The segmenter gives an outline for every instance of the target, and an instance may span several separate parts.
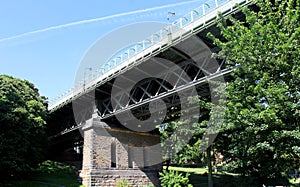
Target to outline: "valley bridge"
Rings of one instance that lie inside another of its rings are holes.
[[[81,169],[80,175],[85,186],[114,186],[118,180],[125,179],[133,186],[152,184],[159,187],[158,173],[161,169],[161,165],[163,154],[159,148],[160,142],[160,135],[157,126],[167,122],[181,118],[184,108],[189,110],[188,118],[198,115],[200,110],[192,108],[189,104],[189,97],[197,95],[212,99],[212,85],[209,81],[226,81],[230,78],[229,74],[235,67],[229,67],[225,59],[211,59],[211,53],[219,50],[207,36],[208,32],[220,38],[220,32],[216,25],[219,13],[225,16],[231,15],[239,19],[244,19],[239,7],[251,4],[248,0],[210,0],[174,22],[163,28],[144,40],[126,49],[100,67],[96,74],[85,76],[82,84],[76,87],[53,102],[49,104],[50,118],[47,123],[48,133],[51,138],[51,146],[49,153],[52,159],[69,162],[78,165]],[[93,73],[89,71],[85,73]]]

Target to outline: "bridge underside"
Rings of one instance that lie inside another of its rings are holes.
[[[126,72],[125,72],[123,80],[129,82],[142,74],[145,75],[156,75],[159,71],[161,75],[161,79],[150,77],[138,83],[131,92],[132,96],[127,106],[117,106],[115,110],[112,109],[111,102],[111,93],[115,79],[112,79],[105,84],[101,85],[94,90],[92,90],[71,103],[68,104],[52,113],[49,121],[48,122],[48,132],[50,136],[57,135],[57,138],[53,137],[53,144],[61,144],[61,141],[69,143],[63,143],[62,148],[71,146],[76,142],[82,141],[81,135],[78,129],[80,128],[79,124],[90,118],[93,112],[93,104],[97,105],[100,117],[104,122],[123,128],[115,117],[115,112],[131,115],[127,112],[130,107],[131,113],[136,117],[142,119],[146,119],[150,116],[149,109],[149,102],[161,97],[167,104],[169,114],[173,114],[176,114],[180,108],[180,100],[178,95],[171,85],[164,81],[164,77],[168,77],[172,76],[178,80],[178,84],[184,84],[191,80],[197,82],[195,85],[199,95],[210,97],[208,81],[199,80],[205,76],[205,74],[201,69],[197,63],[186,54],[175,47],[172,47],[157,55],[156,57],[168,60],[178,66],[171,70],[166,68],[167,66],[156,60],[149,60],[134,67]],[[213,26],[196,35],[199,38],[214,51],[218,49],[210,43],[212,42],[204,36],[209,32],[216,34],[218,33],[218,29],[214,26]],[[74,117],[74,107],[75,105],[75,110],[82,107],[81,116]],[[180,76],[182,70],[189,75],[190,80],[186,80]],[[174,115],[174,119],[169,115],[168,115],[164,122],[171,121],[179,116]],[[221,60],[219,63],[222,64],[222,69],[226,65]],[[131,117],[127,118],[130,122]],[[188,86],[185,90],[189,90]],[[58,148],[54,146],[56,150]]]
[[[165,65],[166,61],[163,62],[151,59],[129,69],[125,72],[121,74],[124,82],[132,82],[141,75],[150,77],[138,83],[131,92],[130,103],[126,103],[126,106],[117,106],[113,111],[111,104],[111,92],[114,85],[115,78],[111,79],[104,84],[100,85],[95,89],[89,91],[79,98],[52,113],[49,122],[48,120],[49,133],[53,135],[61,133],[61,134],[68,133],[79,128],[77,127],[80,122],[90,118],[93,112],[93,104],[97,105],[101,119],[108,123],[116,124],[114,116],[117,112],[119,113],[127,111],[129,108],[136,117],[147,118],[149,107],[146,106],[150,100],[154,100],[158,98],[162,98],[167,102],[168,106],[175,106],[179,103],[178,96],[176,99],[176,89],[166,82],[162,81],[166,77],[172,77],[178,81],[177,88],[191,81],[193,81],[198,93],[203,96],[209,96],[209,86],[207,81],[205,81],[207,75],[209,76],[207,72],[203,72],[203,68],[198,65],[190,56],[183,51],[180,51],[176,45],[156,55],[157,58],[164,59],[177,65],[178,66],[168,70],[169,65]],[[214,25],[195,35],[200,39],[214,52],[218,50],[206,36],[209,31],[218,37],[219,29]],[[82,116],[76,116],[77,119],[74,118],[74,105],[76,110],[77,108],[84,107],[81,112]],[[181,76],[182,70],[188,75],[190,80],[186,80]],[[219,60],[218,62],[222,69],[224,69],[226,65],[223,60]],[[162,77],[161,79],[155,78],[153,75]],[[174,90],[174,93],[166,94],[166,92],[170,92]],[[89,108],[85,108],[88,104]],[[184,89],[189,89],[189,86]],[[188,43],[186,43],[187,47],[188,49]]]
[[[207,100],[211,100],[211,90],[209,80],[214,80],[222,76],[226,82],[231,79],[229,74],[232,70],[224,59],[217,59],[217,66],[210,66],[211,61],[206,58],[199,62],[198,54],[203,54],[204,44],[213,52],[220,50],[206,37],[209,31],[220,38],[219,29],[213,23],[193,36],[176,43],[152,57],[147,58],[141,63],[132,65],[124,71],[120,71],[117,77],[107,77],[105,83],[97,85],[95,89],[87,89],[85,94],[51,113],[48,123],[48,130],[52,145],[49,151],[51,159],[62,160],[76,163],[81,161],[84,152],[82,175],[86,183],[97,180],[86,176],[99,176],[107,176],[110,180],[112,170],[116,173],[116,169],[120,171],[116,176],[130,180],[134,183],[152,183],[157,184],[157,173],[161,168],[160,164],[149,168],[145,163],[149,161],[149,156],[144,152],[133,158],[130,147],[146,147],[155,143],[159,143],[159,132],[156,126],[180,118],[182,108],[190,94],[196,90],[196,94]],[[134,120],[146,121],[156,114],[160,118],[161,101],[165,103],[166,113],[163,119],[155,120],[145,124],[149,130],[145,132],[137,131],[133,133],[132,129],[137,129],[142,124],[136,124]],[[204,42],[200,45],[194,45],[195,38]],[[233,16],[244,20],[242,13],[238,13]],[[121,85],[135,84],[129,90]],[[142,176],[141,182],[130,176]],[[137,77],[147,77],[136,84]],[[173,80],[174,84],[170,84],[166,79]],[[94,152],[90,149],[97,147],[98,151]],[[190,112],[190,115],[200,115],[196,113]],[[192,50],[197,54],[189,54]],[[97,153],[102,153],[101,159]],[[134,145],[138,142],[143,145]],[[103,145],[109,146],[104,149]],[[123,122],[119,121],[120,116]]]
[[[102,184],[105,181],[115,181],[123,179],[127,179],[131,184],[152,184],[159,185],[157,172],[161,170],[161,164],[149,167],[145,167],[146,157],[158,158],[157,154],[152,156],[147,156],[145,152],[140,153],[134,157],[130,153],[130,146],[135,147],[147,147],[151,141],[159,144],[160,141],[158,129],[154,127],[159,125],[155,120],[146,124],[150,131],[143,135],[129,133],[140,124],[132,123],[136,118],[141,121],[146,121],[156,113],[159,117],[161,100],[165,103],[166,113],[164,119],[159,119],[162,124],[180,118],[182,105],[187,101],[193,89],[197,91],[197,94],[210,101],[210,88],[207,77],[216,75],[223,76],[228,79],[228,71],[224,70],[225,66],[224,60],[218,60],[218,66],[211,69],[206,69],[207,64],[200,64],[194,61],[183,49],[189,50],[191,41],[187,40],[178,44],[157,55],[155,59],[151,58],[140,64],[133,67],[120,75],[118,81],[122,84],[134,83],[135,79],[140,76],[148,78],[138,82],[131,91],[115,85],[116,79],[114,78],[92,90],[66,106],[53,113],[50,122],[51,128],[49,132],[59,136],[52,136],[53,149],[49,152],[57,159],[66,159],[70,163],[75,163],[82,160],[82,155],[84,155],[81,176],[85,185],[92,186],[99,184],[103,186],[115,185],[115,182]],[[205,36],[207,32],[218,33],[216,27],[211,27],[200,34],[195,35],[199,38],[214,51],[217,50],[209,41]],[[107,131],[109,135],[103,135],[103,127],[93,124],[88,129],[87,124],[90,120],[97,124],[97,119],[108,126],[104,130],[113,129],[119,133]],[[122,103],[122,98],[127,96],[125,94],[130,93],[129,101]],[[176,84],[171,85],[165,79],[172,79]],[[122,122],[118,121],[117,114],[123,118]],[[97,117],[91,117],[97,110]],[[115,148],[117,156],[112,156]],[[136,142],[143,143],[143,145],[135,145]],[[193,114],[191,111],[190,115],[199,115],[199,113]],[[116,165],[112,163],[115,158]],[[112,90],[117,93],[112,95]],[[201,48],[197,51],[201,54]],[[182,76],[184,73],[189,77]],[[91,153],[91,148],[95,151]],[[123,140],[130,135],[128,139]],[[210,63],[209,59],[206,63]],[[80,152],[76,152],[79,148]],[[181,93],[178,93],[179,88]]]

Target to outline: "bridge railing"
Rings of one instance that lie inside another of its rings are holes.
[[[175,38],[172,34],[176,34],[181,30],[191,30],[198,25],[191,25],[196,22],[201,23],[201,18],[206,17],[206,19],[209,19],[210,13],[217,10],[219,12],[225,12],[233,8],[237,4],[246,4],[250,1],[246,0],[208,0],[200,6],[189,12],[189,13],[173,22],[152,35],[121,52],[115,57],[111,59],[98,69],[95,71],[90,71],[88,75],[84,76],[84,80],[80,81],[72,88],[65,92],[59,96],[49,101],[49,111],[57,107],[65,102],[70,100],[74,95],[78,95],[79,92],[84,92],[86,88],[91,84],[88,83],[92,82],[121,64],[131,59],[135,59],[136,60],[142,58],[140,55],[148,54],[148,51],[150,51],[150,55],[155,45],[160,45],[168,42],[171,35],[171,40]],[[217,16],[215,13],[212,17],[213,18]],[[180,32],[179,37],[183,34]]]

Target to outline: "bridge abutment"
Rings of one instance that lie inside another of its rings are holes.
[[[82,129],[84,138],[83,157],[83,164],[80,176],[82,177],[83,185],[87,187],[94,186],[99,186],[103,187],[114,186],[125,178],[130,186],[139,186],[152,184],[155,186],[159,186],[159,177],[158,173],[162,168],[161,164],[156,161],[162,161],[161,151],[151,151],[151,145],[156,145],[160,143],[160,136],[158,135],[147,133],[143,133],[111,127],[102,121],[98,117],[94,117],[86,121],[86,122]]]

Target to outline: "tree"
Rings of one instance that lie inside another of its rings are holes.
[[[209,142],[214,141],[210,139],[217,133],[213,132],[215,128],[208,129],[209,120],[213,118],[218,118],[215,114],[211,113],[212,107],[214,105],[210,100],[210,96],[206,97],[197,96],[189,99],[189,103],[198,104],[201,109],[201,113],[200,114],[192,112],[194,110],[191,108],[186,111],[181,111],[185,114],[188,114],[188,118],[185,120],[180,120],[172,121],[161,126],[160,130],[161,134],[163,150],[163,156],[173,160],[178,164],[196,163],[197,164],[202,163],[206,160],[208,168],[208,185],[211,186],[213,185],[212,174],[212,163],[211,146]],[[191,136],[190,142],[182,142],[178,136],[172,136],[170,135],[174,135],[174,131],[177,131],[178,135]],[[165,140],[171,137],[169,136],[173,137],[172,141],[172,145],[166,145]],[[191,122],[190,118],[195,118],[195,117],[199,118],[197,122]],[[177,128],[185,125],[192,127],[186,128]],[[168,173],[168,170],[170,160],[168,160],[166,169]],[[177,154],[174,155],[169,155],[170,152]],[[216,107],[223,108],[218,106],[214,106]],[[217,84],[220,86],[223,84]],[[217,97],[220,94],[216,94]]]
[[[225,58],[234,65],[239,65],[232,75],[234,79],[227,85],[227,106],[226,121],[218,138],[218,149],[224,155],[231,159],[230,163],[236,171],[262,178],[283,176],[292,168],[299,168],[300,158],[300,20],[300,0],[257,0],[253,2],[256,6],[255,11],[248,8],[243,8],[242,11],[245,16],[245,20],[237,20],[230,16],[227,21],[223,18],[219,25],[221,32],[222,39],[210,35],[215,44],[219,46],[221,50],[216,56],[219,58]]]
[[[165,157],[164,159],[170,158],[179,165],[183,165],[189,163],[194,163],[199,164],[203,162],[203,155],[199,152],[205,152],[205,150],[201,150],[201,146],[203,142],[202,138],[204,133],[206,132],[207,128],[208,121],[210,116],[209,115],[211,109],[211,105],[210,98],[206,98],[198,96],[190,99],[189,98],[189,102],[194,104],[198,104],[201,109],[201,114],[197,114],[192,111],[194,109],[189,109],[186,111],[182,111],[183,114],[189,114],[184,121],[179,119],[166,123],[162,126],[160,128],[162,144],[164,152],[163,156]],[[191,136],[190,140],[187,142],[181,142],[182,137],[188,137]],[[165,141],[168,137],[173,139],[170,139],[171,145],[166,145]],[[188,128],[178,128],[183,126],[190,127]],[[196,116],[199,122],[195,123]],[[177,130],[177,136],[173,133]],[[169,153],[173,153],[175,155],[169,155]],[[190,118],[194,118],[194,120],[190,120]]]
[[[31,83],[26,80],[22,80],[4,75],[0,75],[0,154],[0,173],[1,177],[14,176],[27,171],[38,163],[42,158],[46,140],[44,126],[47,113],[45,98],[40,96],[37,89]]]

